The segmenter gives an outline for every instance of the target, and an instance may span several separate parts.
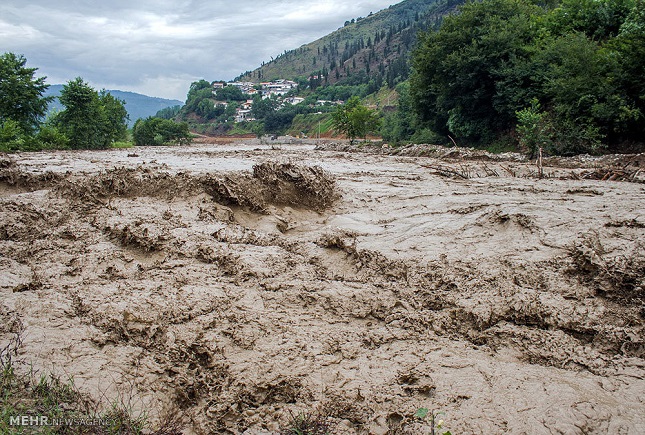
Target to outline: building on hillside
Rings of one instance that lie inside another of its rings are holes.
[[[244,110],[251,110],[251,109],[253,105],[253,100],[251,99],[249,99],[242,103],[240,107]]]
[[[262,88],[262,92],[263,98],[267,98],[274,95],[279,96],[283,96],[293,90],[297,88],[297,83],[292,81],[283,79],[279,79],[271,82],[264,82],[260,84]]]
[[[239,106],[236,110],[235,123],[243,122],[248,121],[252,121],[256,120],[252,115],[252,111],[253,101],[252,99],[248,99]]]
[[[306,98],[298,97],[289,97],[284,100],[285,103],[293,104],[291,105],[296,105],[302,103],[305,99]]]
[[[249,108],[249,110],[245,110],[239,107],[236,111],[235,121],[236,123],[248,121],[253,121],[256,119],[252,117],[252,112]]]
[[[340,105],[344,104],[344,101],[340,100],[335,101],[325,100],[317,100],[316,102],[316,106],[333,106]]]
[[[250,91],[255,89],[255,84],[252,82],[229,82],[228,85],[236,87],[242,91],[243,93],[248,94],[249,92]]]

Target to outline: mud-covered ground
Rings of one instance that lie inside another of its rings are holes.
[[[126,394],[135,408],[148,411],[153,418],[165,412],[180,413],[189,433],[277,433],[301,412],[320,415],[335,434],[430,433],[428,424],[412,418],[419,407],[444,412],[445,426],[454,434],[645,433],[645,248],[645,185],[640,170],[645,164],[643,156],[545,160],[545,178],[538,179],[536,165],[515,155],[490,156],[467,151],[375,148],[372,152],[344,145],[264,144],[250,140],[245,143],[104,151],[27,153],[0,157],[0,338],[5,341],[22,325],[24,332],[21,358],[38,369],[72,377],[79,388],[96,396],[115,397]]]

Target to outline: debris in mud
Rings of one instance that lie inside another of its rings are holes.
[[[616,221],[609,222],[605,224],[605,227],[612,228],[612,227],[617,228],[623,227],[632,228],[645,228],[645,223],[641,222],[636,219],[632,219],[628,220]]]
[[[163,229],[153,224],[147,223],[140,221],[136,221],[131,223],[119,224],[112,226],[105,226],[104,231],[112,237],[119,241],[122,246],[131,246],[142,249],[147,252],[161,249],[164,243],[168,238]]]
[[[495,154],[487,151],[472,148],[456,147],[448,147],[440,145],[424,144],[410,144],[396,147],[384,146],[379,143],[369,143],[351,144],[348,142],[330,142],[316,145],[316,150],[325,151],[336,151],[391,155],[396,156],[423,157],[430,157],[445,160],[472,160],[511,161],[522,162],[527,160],[526,156],[519,153],[503,153]]]
[[[641,169],[633,170],[606,168],[582,172],[579,176],[580,179],[608,181],[622,181],[641,182],[645,182],[645,181],[638,176],[644,171]]]
[[[344,251],[350,254],[356,254],[356,240],[357,234],[351,231],[337,231],[334,232],[323,234],[319,239],[317,243],[322,247]]]
[[[567,165],[571,165],[575,162],[587,160],[586,164],[581,167],[588,166],[590,162],[592,167],[576,175],[581,179],[608,181],[624,181],[645,183],[645,154],[620,155],[611,155],[603,156],[591,159],[587,156],[578,156],[569,160],[559,159],[556,164]]]
[[[324,415],[316,414],[311,414],[302,412],[295,415],[291,412],[291,420],[288,425],[289,427],[281,431],[279,435],[295,435],[299,434],[316,435],[329,435],[331,426]]]
[[[270,161],[253,166],[253,177],[261,181],[268,189],[270,201],[282,204],[305,206],[317,210],[323,210],[329,207],[339,198],[334,177],[318,166],[307,166],[291,163],[281,163]]]
[[[522,213],[505,213],[500,210],[496,210],[490,213],[486,213],[477,220],[478,225],[483,225],[487,223],[495,225],[514,224],[524,229],[532,230],[537,228],[532,217]]]
[[[471,177],[467,170],[463,170],[459,171],[451,169],[445,166],[439,165],[422,165],[422,166],[433,170],[433,173],[442,176],[450,178],[458,178],[467,180]]]
[[[635,242],[630,250],[618,254],[609,252],[604,247],[597,232],[591,232],[582,236],[579,241],[568,248],[575,267],[571,272],[579,274],[586,281],[595,285],[597,292],[605,297],[629,304],[641,305],[645,303],[645,245],[639,241]]]

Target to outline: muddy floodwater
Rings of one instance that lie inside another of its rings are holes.
[[[429,434],[429,423],[413,416],[420,407],[443,413],[444,427],[454,434],[645,434],[645,193],[643,156],[546,160],[541,179],[534,163],[514,155],[493,156],[453,150],[401,152],[378,148],[369,151],[340,144],[248,142],[102,151],[58,151],[0,156],[0,340],[8,340],[19,323],[24,330],[20,357],[38,370],[71,376],[82,391],[111,398],[128,391],[135,409],[147,409],[152,419],[166,409],[181,415],[186,434],[279,434],[298,413],[315,413],[326,420],[333,434]]]

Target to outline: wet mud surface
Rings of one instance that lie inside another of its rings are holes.
[[[639,155],[628,161],[558,159],[544,167],[548,178],[537,179],[535,164],[512,155],[496,159],[479,156],[364,152],[333,146],[259,144],[250,140],[246,143],[88,152],[29,153],[0,157],[0,339],[7,340],[20,322],[25,328],[22,355],[38,369],[71,376],[87,393],[111,396],[129,390],[137,406],[154,414],[168,408],[183,415],[187,433],[278,433],[299,412],[322,414],[335,434],[429,433],[428,425],[412,418],[418,407],[445,412],[446,427],[454,433],[645,433],[645,183],[589,178],[585,174],[621,167],[639,182]]]

